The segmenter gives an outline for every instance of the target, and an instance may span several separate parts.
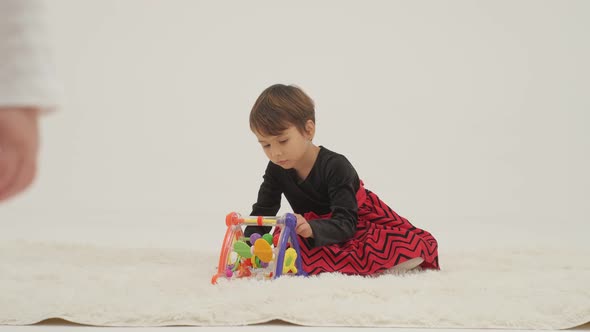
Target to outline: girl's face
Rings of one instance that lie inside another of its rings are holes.
[[[285,169],[297,168],[305,159],[306,153],[312,145],[311,140],[313,137],[315,126],[311,120],[309,120],[306,126],[307,132],[302,134],[295,126],[291,126],[276,136],[264,136],[257,132],[255,134],[265,153],[269,160]]]

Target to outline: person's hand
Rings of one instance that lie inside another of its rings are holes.
[[[0,202],[4,201],[25,190],[32,182],[36,174],[37,160],[37,156],[39,144],[38,121],[38,110],[34,108],[12,108],[0,107]]]
[[[299,214],[294,214],[297,218],[297,222],[295,230],[297,234],[305,238],[313,237],[313,232],[311,227],[307,221],[303,216]]]

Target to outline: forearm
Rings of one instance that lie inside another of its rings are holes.
[[[0,63],[0,106],[9,107],[21,107],[38,109],[43,111],[53,109],[56,104],[56,86],[50,63],[48,42],[41,3],[34,0],[1,0],[0,5]]]
[[[310,242],[313,247],[317,247],[344,242],[350,239],[356,231],[356,218],[350,217],[335,217],[337,218],[309,220],[308,222],[312,230],[312,240],[310,237]]]

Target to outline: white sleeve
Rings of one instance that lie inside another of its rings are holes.
[[[57,105],[57,88],[50,55],[49,41],[45,23],[46,18],[43,8],[44,3],[38,0],[0,0],[0,107],[13,106],[21,106],[34,107],[44,111],[53,110]]]

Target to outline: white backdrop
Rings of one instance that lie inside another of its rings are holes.
[[[271,83],[299,84],[316,102],[318,132],[315,142],[348,156],[367,186],[399,213],[438,237],[442,249],[508,241],[557,239],[586,247],[590,196],[590,136],[588,132],[590,121],[590,1],[448,1],[444,2],[360,1],[181,1],[55,0],[48,2],[48,21],[55,48],[55,64],[64,90],[61,110],[42,119],[42,149],[39,176],[28,192],[0,206],[4,238],[67,240],[139,246],[190,246],[217,250],[224,234],[224,215],[231,211],[250,212],[267,161],[248,125],[248,112],[259,93]],[[280,213],[290,210],[286,201]]]

